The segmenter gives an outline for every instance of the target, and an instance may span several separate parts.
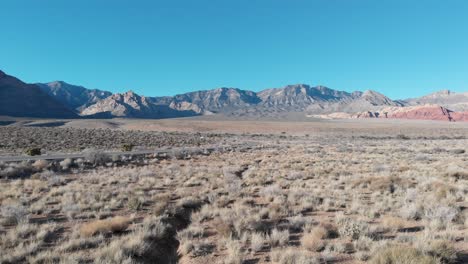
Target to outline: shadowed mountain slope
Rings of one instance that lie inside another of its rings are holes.
[[[4,72],[0,71],[0,115],[19,117],[30,117],[53,118],[74,118],[78,117],[75,113],[42,91],[37,85],[27,84],[14,77],[5,74]]]
[[[41,89],[43,91],[57,100],[70,109],[78,112],[82,111],[84,108],[112,95],[112,93],[107,91],[103,91],[95,89],[88,89],[82,86],[72,85],[62,81],[53,81],[55,82],[43,83],[36,83]]]

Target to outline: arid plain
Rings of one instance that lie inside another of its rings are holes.
[[[0,201],[1,205],[0,236],[0,263],[233,263],[279,263],[283,264],[332,263],[468,263],[468,123],[403,120],[303,120],[295,121],[222,120],[212,117],[159,120],[118,119],[106,120],[55,120],[5,119],[0,127],[0,157],[23,155],[29,148],[39,148],[44,154],[83,153],[82,157],[47,160],[36,158],[30,161],[0,162]],[[166,149],[165,153],[132,155],[132,151]]]

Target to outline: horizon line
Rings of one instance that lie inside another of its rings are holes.
[[[113,94],[123,94],[128,92],[132,92],[140,96],[157,98],[158,97],[172,97],[189,93],[205,91],[210,91],[218,89],[235,89],[257,93],[267,90],[272,89],[283,89],[289,86],[302,85],[306,85],[313,88],[320,87],[324,87],[335,91],[344,92],[351,94],[357,92],[373,91],[381,94],[389,98],[394,101],[404,100],[417,98],[422,97],[436,93],[444,91],[448,91],[451,93],[464,93],[468,92],[468,90],[464,91],[455,91],[446,88],[440,89],[423,94],[416,97],[411,97],[399,98],[395,99],[389,96],[384,93],[374,89],[364,89],[360,90],[348,91],[332,88],[326,85],[319,84],[315,85],[304,83],[287,84],[282,86],[265,88],[262,88],[256,91],[249,89],[245,89],[238,87],[230,86],[232,87],[224,86],[220,86],[212,88],[208,88],[196,89],[182,93],[178,93],[170,95],[161,95],[157,96],[151,95],[145,95],[142,93],[138,93],[134,91],[134,88],[127,89],[123,92],[113,92],[105,89],[95,88],[90,88],[84,85],[78,84],[74,84],[70,82],[63,80],[57,80],[46,82],[28,82],[23,80],[23,79],[10,74],[0,69],[0,71],[8,75],[18,79],[28,84],[48,84],[56,82],[59,82],[74,86],[81,87],[90,90],[99,90],[105,92],[109,92]]]

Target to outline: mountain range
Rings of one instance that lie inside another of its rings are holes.
[[[23,116],[42,118],[75,118],[79,117],[78,114],[68,108],[52,97],[42,91],[37,85],[31,84],[27,84],[14,77],[5,74],[4,72],[0,71],[0,115],[19,117],[25,117]]]
[[[60,81],[44,83],[27,84],[16,78],[0,71],[0,115],[20,117],[61,118],[111,118],[115,117],[130,118],[164,118],[183,117],[203,115],[222,115],[236,117],[277,117],[287,113],[299,113],[305,117],[310,116],[325,118],[390,118],[427,119],[457,121],[468,121],[468,93],[455,93],[448,90],[444,90],[422,97],[403,100],[393,100],[382,94],[372,90],[351,92],[340,91],[321,86],[311,86],[304,84],[289,85],[281,88],[266,89],[259,92],[248,91],[235,88],[219,88],[210,90],[198,91],[173,96],[155,97],[147,97],[139,95],[131,91],[124,93],[113,93],[96,89],[90,89]]]

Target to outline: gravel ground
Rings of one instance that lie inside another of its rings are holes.
[[[119,149],[125,144],[131,144],[135,146],[154,147],[165,147],[172,146],[176,147],[185,146],[194,146],[215,143],[219,137],[215,134],[158,132],[130,131],[103,129],[52,128],[39,127],[0,127],[0,153],[4,154],[9,153],[20,153],[29,148],[40,148],[44,151],[55,152],[53,151],[63,152],[78,151],[89,148],[101,149],[108,150]]]

